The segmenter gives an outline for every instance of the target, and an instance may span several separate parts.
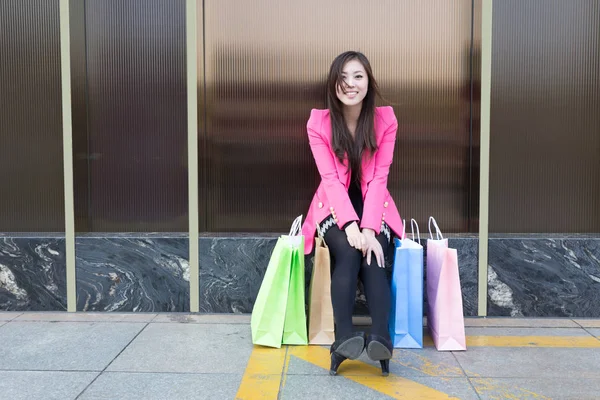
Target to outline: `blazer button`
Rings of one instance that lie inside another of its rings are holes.
[[[334,211],[334,207],[330,207],[330,211],[334,212],[332,211]]]
[[[389,204],[387,201],[385,202],[384,203],[384,207],[387,208]]]
[[[318,203],[318,208],[321,208],[319,209],[323,208],[323,203],[321,202]]]

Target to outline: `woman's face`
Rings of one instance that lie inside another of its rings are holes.
[[[347,62],[343,67],[342,78],[344,83],[342,88],[336,86],[336,93],[339,100],[346,106],[354,106],[361,105],[368,91],[368,77],[362,64],[358,60],[354,59]]]

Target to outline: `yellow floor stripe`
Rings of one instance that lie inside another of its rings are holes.
[[[348,379],[381,393],[389,396],[394,399],[454,399],[444,393],[418,383],[399,376],[391,375],[387,377],[383,377],[379,368],[355,360],[353,361],[345,361],[339,369],[340,379]],[[325,348],[317,346],[299,346],[295,347],[289,347],[289,354],[329,371],[330,365],[330,357],[329,350]]]
[[[277,399],[281,383],[282,373],[284,367],[286,356],[286,346],[280,349],[270,348],[266,348],[255,346],[249,360],[241,383],[236,396],[236,400],[275,399]]]
[[[466,336],[467,348],[472,347],[534,347],[557,348],[600,348],[600,339],[589,336]],[[434,346],[432,339],[429,337],[424,337],[424,347],[430,347]]]
[[[600,340],[594,337],[589,336],[471,336],[467,338],[467,346],[478,347],[545,347],[568,348],[600,348]]]

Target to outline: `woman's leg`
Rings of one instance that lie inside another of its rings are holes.
[[[332,262],[331,296],[335,322],[336,338],[343,338],[353,333],[352,317],[355,300],[358,276],[361,264],[362,253],[354,248],[348,243],[346,233],[335,225],[327,231],[324,239],[330,251]]]
[[[390,312],[391,302],[391,298],[390,285],[384,268],[380,268],[374,255],[375,254],[371,254],[371,264],[367,265],[366,257],[362,259],[360,271],[360,278],[363,283],[368,306],[372,320],[372,325],[371,332],[389,339],[388,321]],[[384,255],[388,255],[388,249],[389,243],[387,238],[383,233],[376,236],[384,251]]]

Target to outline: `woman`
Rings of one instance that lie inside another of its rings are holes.
[[[337,341],[331,346],[331,363],[330,374],[335,375],[340,364],[346,359],[357,359],[365,349],[370,359],[380,361],[383,375],[389,375],[389,363],[393,350],[388,329],[388,320],[391,304],[390,288],[384,268],[385,264],[384,254],[389,246],[393,232],[403,232],[401,219],[387,188],[388,175],[393,156],[397,127],[397,120],[391,107],[375,107],[375,99],[379,92],[368,60],[361,52],[345,52],[335,59],[330,68],[327,85],[327,110],[312,110],[307,126],[310,146],[321,177],[321,182],[312,201],[302,230],[305,238],[314,238],[317,228],[330,249],[333,269],[331,291]],[[353,332],[352,318],[358,277],[363,283],[372,320],[372,333],[367,336],[362,332]],[[315,240],[306,240],[305,253],[311,254]]]

